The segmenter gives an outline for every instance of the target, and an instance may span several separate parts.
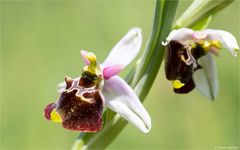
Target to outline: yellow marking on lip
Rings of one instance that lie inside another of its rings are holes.
[[[179,80],[174,80],[173,82],[172,80],[172,85],[175,89],[179,89],[185,85],[184,83],[183,83]]]
[[[210,42],[212,46],[218,49],[221,49],[222,48],[222,44],[221,41],[218,40],[214,40]]]
[[[62,120],[59,114],[56,110],[57,109],[53,109],[50,115],[51,121],[56,122],[62,122]]]

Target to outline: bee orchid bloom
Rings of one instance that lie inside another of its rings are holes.
[[[45,109],[45,117],[49,120],[56,122],[62,122],[63,127],[67,129],[80,131],[83,132],[98,132],[102,127],[103,122],[102,119],[102,114],[104,107],[107,107],[114,111],[145,133],[149,132],[151,127],[151,120],[149,115],[133,90],[118,74],[130,63],[131,63],[140,51],[142,40],[141,30],[138,28],[133,28],[124,36],[112,50],[104,62],[100,66],[97,62],[96,57],[93,53],[82,50],[81,54],[87,66],[83,67],[83,72],[81,78],[70,79],[69,77],[65,77],[65,83],[61,83],[58,88],[58,90],[61,94],[60,98],[57,102],[49,104]]]
[[[201,31],[195,31],[191,29],[185,28],[180,29],[172,31],[167,38],[162,44],[166,46],[165,65],[165,70],[166,78],[172,82],[173,89],[177,93],[187,93],[191,91],[195,87],[203,94],[213,100],[218,90],[218,86],[215,63],[210,54],[214,54],[218,56],[219,49],[225,48],[229,50],[235,57],[240,49],[234,36],[228,32],[222,30],[218,30],[208,29]],[[206,82],[210,82],[211,86],[207,87]],[[209,81],[203,81],[206,75]],[[212,92],[209,88],[215,89]],[[203,71],[203,70],[205,70],[205,76]]]

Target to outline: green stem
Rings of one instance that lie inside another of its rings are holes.
[[[135,81],[137,81],[137,83],[136,84],[133,80],[133,86],[135,87],[135,91],[141,100],[143,101],[149,92],[154,81],[156,77],[162,62],[164,55],[165,49],[163,45],[161,43],[165,40],[171,29],[176,11],[178,1],[174,1],[173,0],[169,1],[165,1],[164,7],[163,8],[161,22],[160,24],[154,23],[156,29],[157,28],[158,33],[156,37],[151,37],[154,39],[152,40],[150,39],[146,49],[145,52],[146,55],[143,55],[143,58],[141,62],[142,62],[138,67],[140,71],[135,73]]]
[[[135,75],[132,74],[128,76],[130,80],[133,78],[131,85],[135,90],[137,94],[142,101],[144,100],[152,85],[156,77],[162,61],[164,54],[164,48],[161,44],[162,41],[165,41],[166,36],[167,36],[171,29],[173,20],[176,12],[178,1],[170,0],[172,1],[156,0],[155,13],[153,25],[152,32],[145,50],[143,55],[141,59],[141,63],[137,66]],[[77,139],[77,140],[74,146],[75,149],[80,149],[84,148],[91,149],[103,149],[107,147],[119,134],[124,128],[127,124],[127,121],[122,118],[117,114],[112,118],[113,119],[105,124],[103,129],[99,132],[95,134],[91,134],[89,139],[89,134],[86,134],[83,139]],[[82,148],[82,142],[85,145]],[[79,146],[76,145],[80,142]]]
[[[161,2],[157,0],[156,3],[156,5],[154,19],[153,25],[150,37],[149,38],[145,49],[142,56],[139,61],[140,62],[138,66],[137,67],[135,75],[132,82],[131,81],[131,86],[134,87],[135,87],[138,82],[141,78],[148,67],[154,52],[154,48],[156,47],[158,39],[160,33],[161,25],[162,13],[164,6],[164,1]]]

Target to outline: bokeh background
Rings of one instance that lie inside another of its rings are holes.
[[[144,38],[143,43],[144,48],[151,29],[154,9],[154,1],[140,1],[1,1],[1,144],[1,149],[70,149],[78,133],[65,130],[58,124],[47,121],[43,116],[43,109],[47,104],[56,100],[59,96],[56,91],[56,85],[63,80],[65,75],[75,77],[80,75],[83,64],[79,54],[79,49],[84,49],[94,51],[98,57],[99,62],[103,61],[111,49],[130,28],[136,26],[142,28]],[[235,58],[226,50],[222,50],[219,57],[214,57],[217,62],[220,88],[219,94],[214,102],[210,101],[195,90],[187,95],[175,95],[171,88],[171,83],[166,80],[162,66],[144,105],[152,117],[152,131],[148,134],[143,134],[132,125],[128,125],[124,130],[107,149],[212,149],[222,146],[234,146],[239,147],[239,57]],[[216,15],[209,27],[213,28],[222,29],[232,32],[240,43],[240,1],[237,0]],[[191,2],[184,0],[179,3],[177,17],[183,12]],[[128,72],[124,71],[122,77]]]

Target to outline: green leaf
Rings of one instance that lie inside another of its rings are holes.
[[[195,25],[190,26],[191,29],[196,30],[202,30],[206,29],[212,20],[213,19],[213,15],[209,15],[211,16],[205,17],[194,24]]]
[[[176,22],[175,26],[173,27],[176,28],[188,27],[192,26],[198,22],[198,21],[203,19],[213,14],[215,14],[230,4],[234,0],[194,0],[193,2],[179,18]]]
[[[203,68],[198,70],[194,73],[193,77],[196,88],[200,93],[212,100],[214,100],[216,97],[218,93],[219,88],[218,83],[217,69],[216,64],[212,56],[213,55],[209,53],[209,54],[200,58],[198,62],[202,67]]]

